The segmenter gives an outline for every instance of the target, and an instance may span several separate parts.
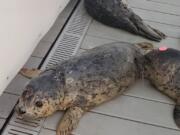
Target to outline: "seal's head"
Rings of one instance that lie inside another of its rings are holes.
[[[35,119],[48,116],[49,115],[50,115],[57,110],[60,104],[60,100],[63,99],[63,93],[61,89],[63,86],[63,80],[57,77],[55,71],[51,70],[41,73],[39,77],[32,79],[29,83],[25,88],[25,90],[19,99],[19,101],[16,107],[16,111],[19,116],[26,119],[30,118],[31,119]]]
[[[180,55],[180,51],[175,49],[165,47],[161,47],[157,49],[154,49],[145,55],[145,66],[147,70],[147,72],[151,73],[156,72],[163,74],[168,74],[169,72],[173,73],[179,66]]]
[[[179,67],[180,53],[179,51],[171,48],[163,47],[161,47],[157,49],[154,49],[148,53],[144,56],[145,58],[145,65],[144,63],[145,70],[145,74],[147,77],[149,79],[159,84],[161,83],[165,83],[166,80],[167,82],[169,77],[170,78]]]

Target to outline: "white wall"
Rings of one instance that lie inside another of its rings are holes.
[[[3,92],[9,83],[15,76],[30,56],[36,46],[40,40],[42,38],[52,25],[60,12],[61,12],[69,1],[70,0],[0,0],[0,94]]]

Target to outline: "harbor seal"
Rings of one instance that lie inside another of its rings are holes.
[[[37,76],[30,81],[25,88],[25,90],[20,98],[19,97],[19,102],[16,107],[16,111],[18,115],[25,119],[28,119],[46,117],[53,114],[56,110],[66,110],[65,114],[61,120],[57,128],[57,135],[68,135],[76,128],[79,121],[83,114],[92,108],[97,106],[114,98],[120,95],[140,77],[140,72],[142,63],[141,59],[143,55],[141,49],[146,51],[148,49],[152,48],[151,44],[137,44],[136,46],[132,44],[118,42],[105,45],[89,50],[81,55],[62,62],[57,66],[48,69],[42,72]],[[34,70],[27,70],[22,70],[23,74],[31,77],[35,75],[34,73],[40,73]]]
[[[135,34],[143,36],[147,38],[155,41],[159,41],[165,38],[166,37],[165,34],[164,34],[158,30],[144,23],[144,21],[129,8],[128,7],[126,0],[85,0],[84,4],[86,9],[90,16],[91,16],[96,20],[106,25],[118,28],[123,29]]]
[[[163,47],[165,48],[156,49],[152,51],[151,51],[145,55],[145,68],[146,78],[161,92],[168,96],[176,102],[176,106],[175,107],[173,116],[176,124],[180,129],[180,51],[175,49],[169,48],[167,48]]]

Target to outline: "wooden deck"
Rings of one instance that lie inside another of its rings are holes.
[[[174,107],[174,102],[154,89],[146,80],[139,81],[121,96],[88,112],[82,119],[77,129],[73,134],[80,135],[149,135],[180,135],[180,130],[174,123],[172,115]],[[91,18],[91,22],[78,52],[79,53],[100,45],[116,41],[123,41],[133,43],[145,41],[153,42],[157,46],[163,45],[173,48],[180,49],[180,0],[128,0],[129,4],[137,14],[141,16],[146,22],[164,32],[168,37],[160,43],[150,41],[139,36],[136,36],[125,31],[108,27],[96,21]],[[0,127],[3,127],[5,120],[6,122],[4,129],[3,135],[8,135],[5,131],[12,126],[19,126],[11,123],[10,115],[19,95],[22,93],[22,89],[28,80],[18,74],[17,76],[9,86],[6,91],[0,99]],[[38,67],[51,45],[54,41],[60,28],[62,15],[50,31],[40,43],[25,66],[28,67]],[[56,114],[41,121],[40,127],[36,130],[31,130],[33,131],[32,135],[55,135],[56,126],[62,114],[61,112],[57,112]],[[72,4],[68,10],[66,10],[66,16],[70,14],[70,9],[76,4]],[[17,134],[20,135],[27,135],[25,134]]]

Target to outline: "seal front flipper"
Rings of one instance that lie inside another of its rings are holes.
[[[29,79],[37,77],[42,71],[38,69],[31,69],[23,68],[20,70],[20,74],[26,77],[26,78],[30,78]]]
[[[175,106],[174,113],[173,114],[174,120],[177,126],[180,128],[180,98]]]
[[[57,135],[70,135],[72,132],[77,126],[81,117],[82,117],[85,112],[82,108],[78,107],[72,107],[71,109],[70,107],[64,115],[57,128]]]
[[[156,41],[159,41],[157,42],[161,41],[161,40],[166,38],[166,35],[158,30],[154,28],[153,28],[150,26],[144,23],[143,21],[139,16],[132,12],[132,14],[129,19],[130,19],[133,24],[134,24],[138,31],[137,30],[137,34],[141,35],[149,39]]]

